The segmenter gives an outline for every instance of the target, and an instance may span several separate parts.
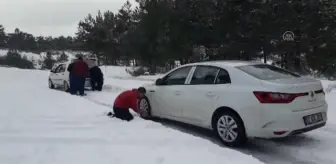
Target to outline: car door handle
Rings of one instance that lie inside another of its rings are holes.
[[[209,92],[205,95],[208,97],[212,98],[216,96],[216,95],[211,92]]]
[[[175,91],[175,95],[180,95],[182,93],[179,91]]]
[[[155,92],[155,90],[149,90],[149,92]]]

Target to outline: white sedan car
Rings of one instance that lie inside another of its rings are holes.
[[[173,120],[213,130],[225,145],[230,146],[238,146],[244,144],[247,138],[257,137],[260,138],[280,138],[307,132],[324,126],[327,121],[327,110],[328,106],[325,100],[325,94],[321,82],[315,79],[302,77],[286,70],[273,66],[261,63],[236,61],[217,61],[213,62],[206,62],[194,63],[181,66],[172,70],[155,82],[155,84],[146,85],[147,97],[139,101],[140,109],[147,110],[150,117],[155,117]]]
[[[67,70],[70,64],[70,62],[66,63],[62,63],[54,65],[54,66],[51,70],[48,79],[48,85],[50,89],[59,88],[61,88],[63,91],[68,92],[70,88],[69,76],[69,72]],[[91,88],[90,79],[91,78],[86,78],[85,84],[85,88]]]

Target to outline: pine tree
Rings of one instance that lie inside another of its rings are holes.
[[[59,56],[57,60],[57,62],[67,62],[68,61],[68,57],[65,53],[64,50]]]
[[[6,43],[5,39],[6,39],[5,29],[0,23],[0,48],[5,48],[6,47]]]
[[[45,69],[51,69],[56,62],[53,58],[51,53],[49,52],[47,52],[47,54],[43,61],[43,63],[42,68]]]

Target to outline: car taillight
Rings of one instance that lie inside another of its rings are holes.
[[[253,92],[256,97],[259,101],[261,103],[290,103],[295,99],[298,97],[305,96],[309,94],[307,93],[286,93],[268,92],[259,91],[255,91]]]

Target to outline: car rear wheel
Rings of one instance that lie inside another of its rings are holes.
[[[140,112],[142,112],[141,117],[144,119],[150,119],[151,117],[151,107],[149,101],[149,100],[146,96],[144,97],[140,99],[139,98],[138,105]]]
[[[229,111],[224,111],[226,112],[221,112],[217,114],[214,118],[213,123],[213,129],[215,133],[223,143],[225,145],[231,147],[235,147],[243,145],[247,140],[246,136],[245,129],[243,122],[239,116],[233,112]]]
[[[50,78],[48,81],[48,85],[50,89],[54,89],[55,88]]]
[[[63,91],[68,92],[69,92],[69,86],[67,82],[65,80],[63,83]]]

